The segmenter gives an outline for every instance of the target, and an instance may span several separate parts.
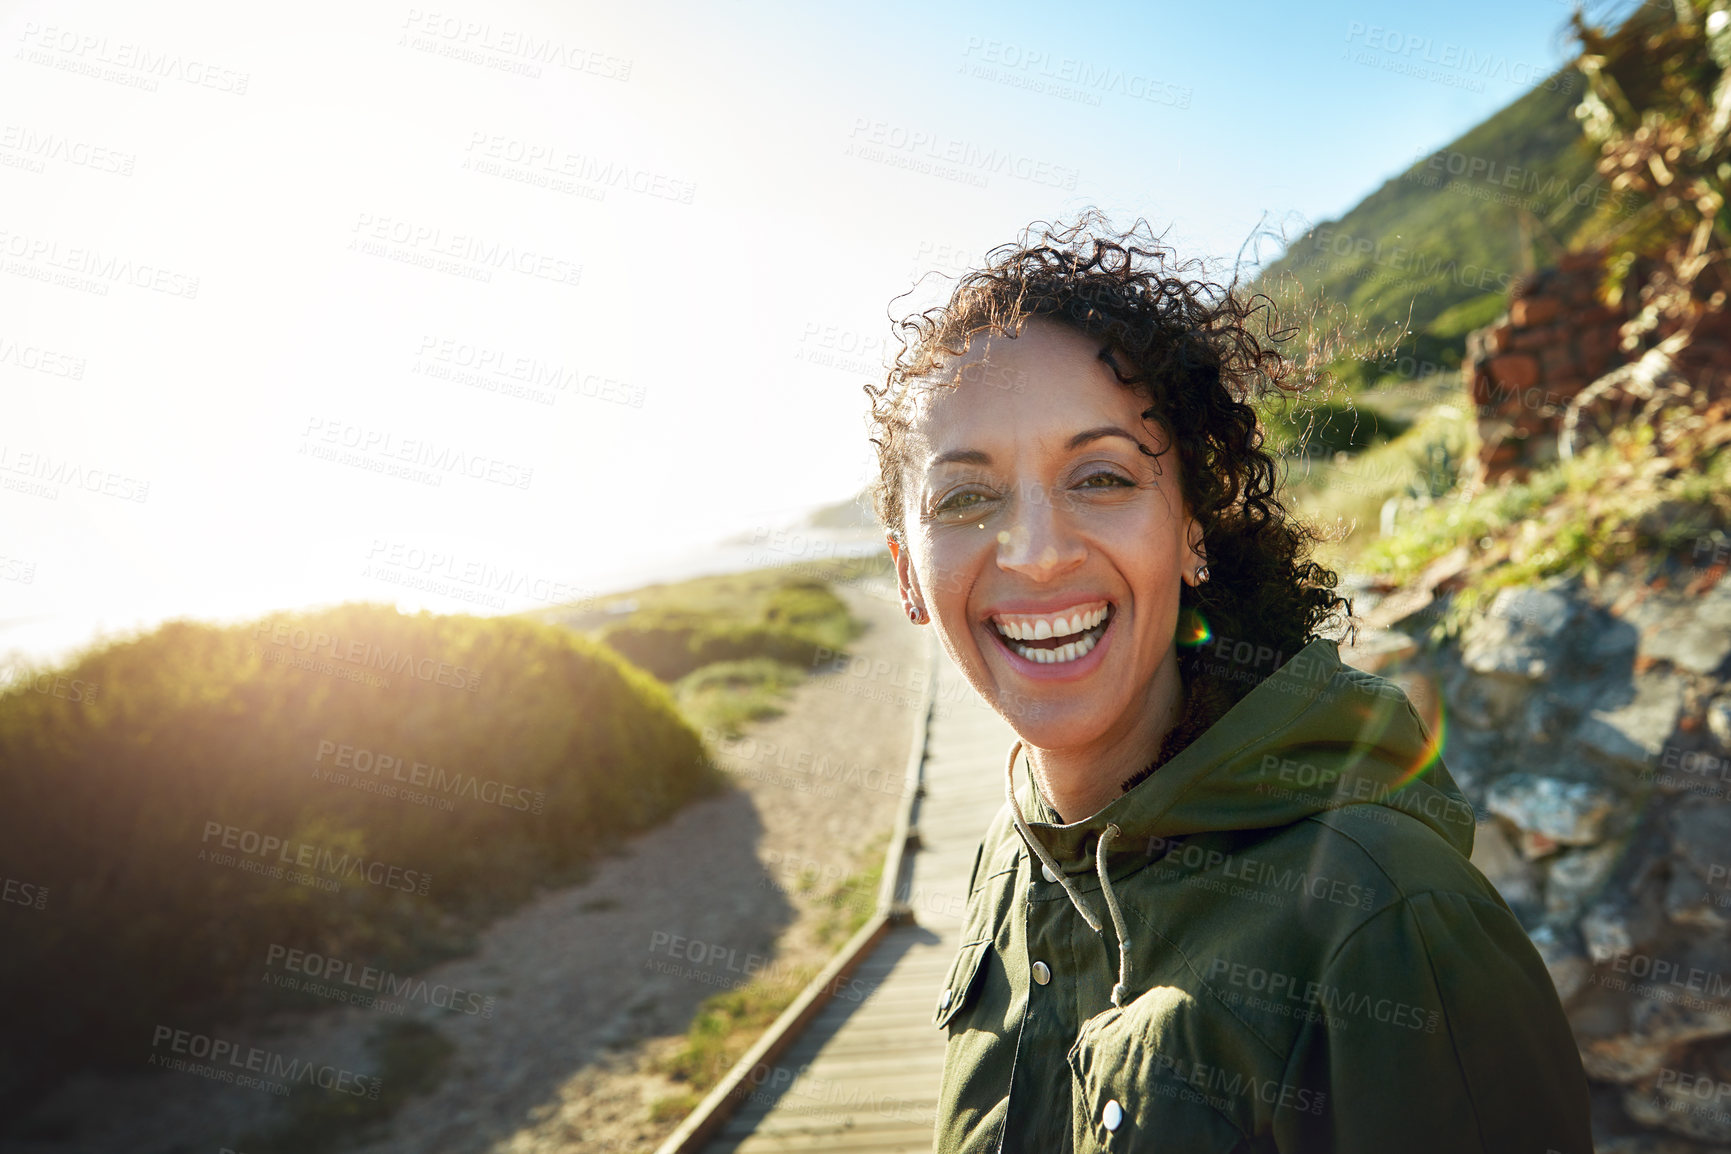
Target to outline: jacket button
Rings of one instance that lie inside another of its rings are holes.
[[[1034,981],[1041,986],[1048,984],[1051,976],[1049,967],[1042,961],[1034,961],[1032,968],[1032,976]]]
[[[1041,869],[1044,879],[1049,883],[1054,883],[1058,881],[1058,874],[1054,873],[1049,865],[1042,863]]]
[[[1109,1100],[1103,1108],[1101,1121],[1106,1130],[1114,1133],[1122,1122],[1123,1114],[1121,1106],[1116,1100]]]
[[[938,1003],[938,1008],[940,1012],[947,1010],[953,1002],[953,994],[951,990],[945,988],[940,997]]]

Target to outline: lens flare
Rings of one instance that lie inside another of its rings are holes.
[[[1181,608],[1175,639],[1177,645],[1184,648],[1191,648],[1204,644],[1212,638],[1212,631],[1204,615],[1194,607]]]

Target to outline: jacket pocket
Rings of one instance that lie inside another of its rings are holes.
[[[962,944],[936,999],[936,1009],[933,1021],[938,1028],[946,1028],[954,1018],[973,1001],[980,985],[981,971],[984,959],[991,946],[991,940],[984,938]]]
[[[1111,1008],[1085,1023],[1067,1057],[1072,1073],[1072,1146],[1076,1153],[1167,1149],[1195,1154],[1220,1154],[1257,1149],[1230,1118],[1236,1105],[1222,1097],[1216,1075],[1223,1071],[1190,1049],[1187,1029],[1172,1027],[1192,1008],[1181,991],[1156,986],[1122,1009]]]

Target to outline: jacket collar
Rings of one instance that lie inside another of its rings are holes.
[[[1069,875],[1093,874],[1097,837],[1111,823],[1122,831],[1107,853],[1113,874],[1161,855],[1173,839],[1204,831],[1277,827],[1352,801],[1373,801],[1413,811],[1412,799],[1430,804],[1416,807],[1457,827],[1437,830],[1464,852],[1470,852],[1472,812],[1439,760],[1437,748],[1398,686],[1340,663],[1336,641],[1320,637],[1307,645],[1230,708],[1218,721],[1158,770],[1093,815],[1069,824],[1059,824],[1034,782],[1024,747],[1017,757],[1014,787],[1030,830]],[[1457,828],[1463,813],[1467,829]]]

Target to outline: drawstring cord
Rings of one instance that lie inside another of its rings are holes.
[[[1108,875],[1106,865],[1107,845],[1122,832],[1115,823],[1109,823],[1099,836],[1096,847],[1096,868],[1118,941],[1119,953],[1118,981],[1110,994],[1114,1007],[1122,1007],[1128,988],[1131,942],[1127,935],[1122,914]]]
[[[1112,1005],[1121,1008],[1128,992],[1131,942],[1127,936],[1121,910],[1112,887],[1106,866],[1108,845],[1120,835],[1121,828],[1110,822],[1101,833],[1096,844],[1096,870],[1118,942],[1119,960],[1118,980],[1111,993]],[[1079,914],[1094,932],[1103,935],[1102,923],[1081,901],[1079,894],[1062,869],[1031,830],[1020,809],[1015,793],[1014,764],[1023,744],[1018,740],[1010,752],[1007,770],[1006,791],[1016,828],[1037,855],[1050,874],[1056,877]]]

